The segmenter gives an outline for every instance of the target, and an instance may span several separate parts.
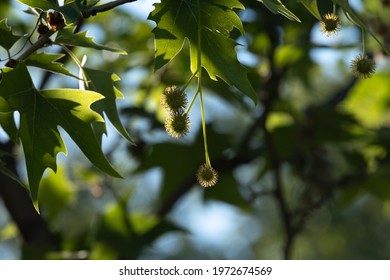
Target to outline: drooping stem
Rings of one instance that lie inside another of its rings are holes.
[[[211,167],[208,150],[206,127],[206,125],[204,107],[203,99],[202,86],[201,82],[202,78],[202,55],[201,51],[202,47],[201,36],[202,23],[201,19],[201,15],[200,0],[197,0],[197,15],[198,19],[197,34],[197,62],[198,82],[197,91],[196,95],[199,94],[200,98],[201,118],[202,124],[203,139],[204,143],[205,155],[205,160],[207,165]]]
[[[185,114],[188,115],[198,95],[198,90],[192,99],[189,106],[186,111]],[[191,76],[189,80],[186,83],[181,90],[184,91],[188,86],[192,80],[198,72],[198,68]]]
[[[186,83],[181,89],[182,91],[186,91],[185,90],[191,82],[197,73],[198,71],[197,69],[191,76]]]
[[[365,31],[366,30],[362,29],[362,42],[363,56],[365,59],[366,55],[366,44],[365,35]]]
[[[197,89],[196,93],[192,99],[190,104],[188,108],[187,109],[185,114],[189,114],[190,111],[196,99],[199,94],[199,92]]]
[[[200,101],[201,113],[202,122],[203,138],[204,142],[205,156],[206,164],[211,167],[211,165],[209,157],[207,141],[206,126],[205,115],[204,111],[203,98],[202,89],[200,85],[199,90]],[[199,84],[201,83],[199,79]]]
[[[97,13],[104,12],[108,11],[116,7],[124,4],[129,3],[136,1],[137,0],[115,0],[117,1],[108,2],[108,3],[97,6],[92,7],[89,9],[82,11],[82,14],[84,18],[87,18],[91,16],[95,16]]]
[[[60,45],[69,55],[75,63],[79,68],[81,72],[83,80],[86,86],[88,87],[88,79],[83,69],[83,65],[82,64],[74,53],[63,44],[60,44]]]

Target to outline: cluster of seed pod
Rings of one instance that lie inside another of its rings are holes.
[[[359,78],[365,79],[371,77],[375,73],[376,65],[373,59],[368,58],[365,52],[364,30],[362,30],[363,44],[363,53],[356,56],[352,61],[350,65],[351,70],[352,74]],[[337,33],[341,30],[341,21],[338,15],[334,13],[327,13],[323,15],[320,24],[321,31],[324,35],[328,37],[333,35]]]
[[[172,86],[166,88],[162,94],[161,101],[161,106],[164,108],[168,115],[165,121],[165,129],[169,135],[175,138],[179,138],[187,135],[190,130],[191,121],[188,116],[188,112],[185,111],[188,104],[188,100],[185,91],[181,89],[176,86]],[[216,170],[211,167],[210,163],[205,163],[199,167],[196,176],[198,182],[201,186],[205,187],[209,187],[214,186],[217,182],[218,178],[218,174]]]
[[[185,92],[176,86],[172,86],[166,88],[163,93],[161,100],[161,104],[168,114],[165,123],[165,129],[169,135],[175,138],[179,138],[187,135],[190,129],[191,122],[185,110],[188,104],[187,96]]]

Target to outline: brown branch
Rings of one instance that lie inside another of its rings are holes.
[[[283,187],[280,170],[281,163],[270,132],[267,128],[266,124],[269,115],[272,110],[273,104],[278,100],[280,83],[285,70],[277,68],[274,63],[275,50],[279,44],[279,33],[277,27],[280,23],[277,17],[272,16],[267,19],[265,24],[267,33],[272,44],[268,56],[270,63],[270,75],[263,85],[263,92],[261,100],[263,105],[263,112],[258,121],[258,126],[263,131],[264,141],[268,155],[268,159],[273,173],[274,187],[274,194],[273,194],[279,209],[285,233],[285,244],[283,250],[283,255],[285,259],[290,259],[293,242],[296,232],[293,225],[291,212],[288,207],[286,199],[284,195]]]
[[[51,36],[57,31],[51,30],[49,30],[48,33],[47,33],[43,35],[33,44],[24,51],[17,59],[18,61],[22,61],[26,59],[32,54],[39,49],[49,42],[50,42],[50,36]]]
[[[278,157],[277,152],[274,146],[272,136],[266,126],[267,119],[272,105],[278,94],[278,91],[273,91],[274,96],[272,98],[265,101],[264,111],[262,116],[259,122],[264,134],[264,139],[268,154],[268,158],[273,171],[274,189],[273,195],[279,207],[280,212],[286,234],[285,239],[285,243],[284,250],[283,254],[285,259],[291,259],[291,251],[293,242],[296,232],[293,227],[290,210],[289,209],[283,192],[283,188],[280,171],[280,165],[281,163]]]
[[[134,2],[137,0],[117,0],[101,5],[92,7],[86,10],[82,11],[82,14],[84,18],[87,18],[91,16],[95,16],[98,13],[105,12],[110,10],[118,6],[128,3]]]
[[[25,189],[18,183],[6,175],[0,172],[0,196],[3,200],[5,205],[8,210],[10,215],[17,226],[22,237],[28,245],[39,249],[43,251],[49,249],[56,249],[58,246],[58,240],[49,229],[47,224],[38,213],[34,207],[31,199],[26,189]],[[1,158],[9,170],[16,174],[16,162],[13,156]],[[14,146],[13,142],[9,141],[9,142],[0,144],[0,149],[12,155]]]

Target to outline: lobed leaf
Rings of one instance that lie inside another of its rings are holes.
[[[36,199],[40,180],[44,171],[48,168],[56,171],[56,155],[60,152],[66,153],[66,149],[58,129],[59,125],[65,130],[86,156],[96,167],[113,176],[121,177],[108,162],[101,149],[100,142],[96,137],[92,124],[96,122],[104,122],[103,117],[90,108],[91,104],[104,97],[94,91],[66,89],[55,89],[38,91],[34,86],[24,63],[20,63],[14,70],[7,69],[3,70],[3,78],[0,84],[0,94],[2,102],[8,104],[9,109],[20,112],[20,122],[18,134],[22,144],[26,160],[28,178],[32,197]],[[0,110],[7,107],[1,106]],[[25,81],[20,84],[20,80]]]
[[[241,65],[237,59],[235,49],[237,44],[228,36],[234,27],[244,33],[242,24],[239,18],[233,9],[242,9],[245,7],[237,0],[201,0],[197,1],[181,0],[168,0],[155,4],[155,10],[149,15],[149,19],[155,21],[158,25],[154,29],[156,54],[155,61],[155,68],[159,69],[175,57],[182,49],[186,41],[190,43],[191,72],[195,73],[198,69],[197,60],[197,52],[201,52],[202,67],[206,69],[211,79],[216,80],[218,76],[228,84],[234,86],[256,102],[257,97],[248,79],[246,69]],[[200,51],[198,48],[198,38],[200,38]],[[197,23],[200,22],[201,26]]]
[[[102,116],[104,112],[110,121],[119,133],[125,138],[129,141],[132,142],[131,138],[122,124],[119,117],[117,108],[116,103],[116,98],[123,98],[122,93],[112,84],[120,79],[117,75],[109,72],[87,68],[83,68],[84,73],[88,80],[88,88],[101,94],[106,98],[99,100],[92,105],[92,108]]]

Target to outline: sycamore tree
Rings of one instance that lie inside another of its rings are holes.
[[[0,258],[96,259],[179,258],[254,258],[389,258],[390,245],[385,235],[390,217],[390,161],[388,153],[390,140],[388,108],[390,104],[389,45],[390,1],[306,0],[155,0],[146,17],[137,12],[145,1],[127,0],[10,0],[0,2],[0,125],[2,129],[0,148],[0,195],[2,202],[0,225]]]

